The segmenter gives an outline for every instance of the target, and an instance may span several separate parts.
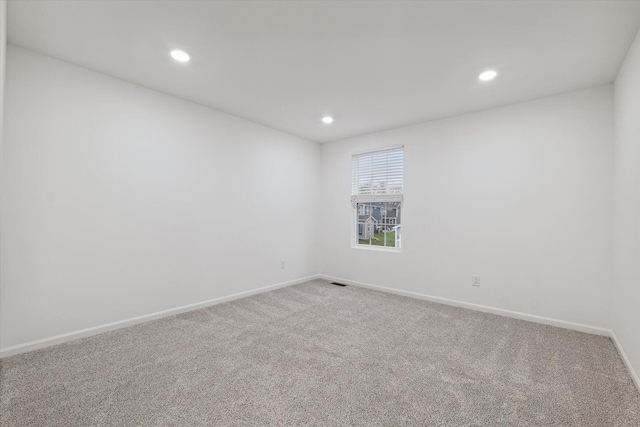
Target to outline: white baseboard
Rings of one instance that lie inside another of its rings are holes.
[[[610,337],[613,342],[625,364],[637,388],[640,392],[640,379],[630,362],[625,352],[614,331],[610,329],[571,322],[513,311],[486,306],[470,303],[413,292],[386,287],[320,274],[318,278],[334,282],[363,287],[380,291],[434,302],[499,315],[543,324],[598,335]]]
[[[6,357],[55,345],[74,340],[142,323],[157,319],[222,303],[277,289],[294,285],[318,278],[317,274],[307,277],[263,287],[222,297],[170,309],[110,323],[63,334],[5,348],[0,350],[0,358]]]
[[[493,314],[559,327],[603,336],[610,336],[612,330],[605,328],[587,325],[545,317],[481,305],[429,295],[376,285],[335,277],[320,274],[318,278],[351,285],[363,287],[395,294],[429,301]]]
[[[631,364],[625,352],[614,331],[611,330],[610,336],[628,370],[639,392],[640,392],[640,377]]]
[[[0,358],[6,357],[51,346],[78,339],[142,323],[157,319],[214,305],[297,284],[316,279],[320,279],[373,289],[380,291],[483,312],[569,329],[598,335],[607,336],[611,338],[626,366],[635,384],[640,392],[640,379],[630,362],[614,331],[609,329],[560,320],[470,303],[413,292],[359,282],[331,276],[319,274],[243,292],[153,313],[51,337],[9,347],[0,350]]]

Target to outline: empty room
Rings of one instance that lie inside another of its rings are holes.
[[[368,1],[0,0],[0,426],[640,426],[640,0]]]

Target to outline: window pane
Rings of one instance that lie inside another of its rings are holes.
[[[400,248],[400,235],[401,213],[400,202],[372,202],[370,203],[357,203],[356,213],[358,211],[357,226],[357,241],[359,245],[387,247],[396,248]]]

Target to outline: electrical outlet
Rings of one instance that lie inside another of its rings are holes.
[[[280,263],[280,267],[281,269],[285,269],[286,268],[285,264],[285,260],[281,260]]]
[[[480,276],[478,275],[472,275],[472,286],[479,287],[480,285]]]

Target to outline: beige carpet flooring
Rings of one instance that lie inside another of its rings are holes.
[[[339,287],[318,280],[1,360],[0,425],[7,426],[487,426],[640,426],[640,396],[610,339],[596,336],[349,286]]]

